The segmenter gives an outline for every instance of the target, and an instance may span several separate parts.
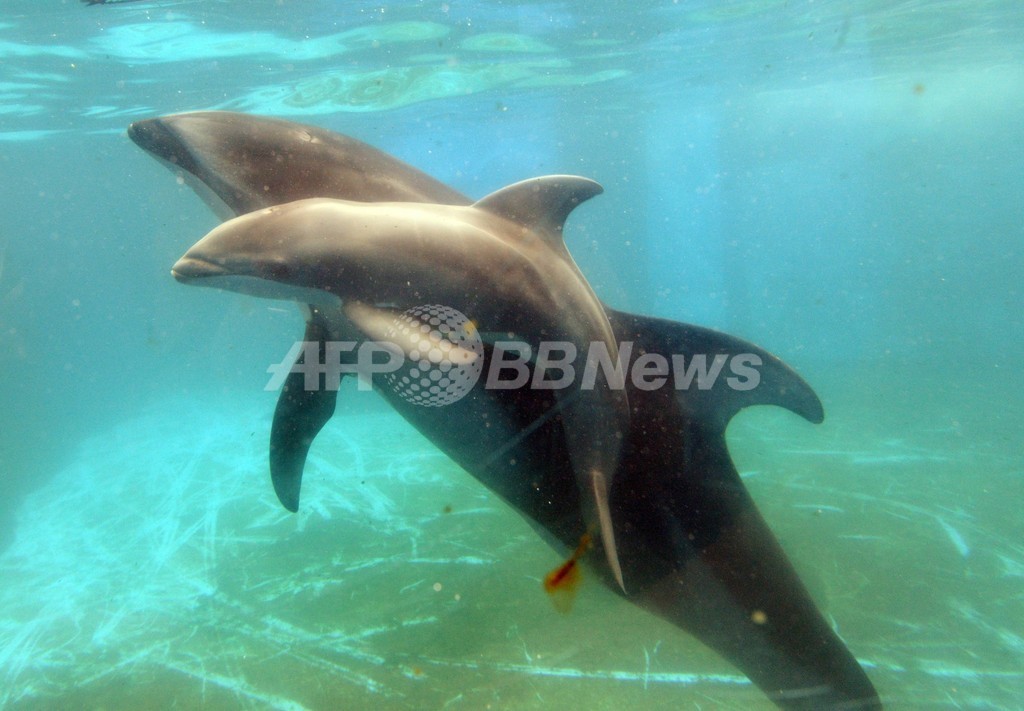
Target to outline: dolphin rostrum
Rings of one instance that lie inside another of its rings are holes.
[[[625,424],[607,499],[622,577],[607,556],[588,560],[597,577],[624,598],[690,632],[738,667],[779,706],[788,709],[881,709],[877,693],[855,659],[821,615],[746,490],[730,458],[725,440],[726,425],[740,409],[761,403],[782,406],[814,423],[823,420],[823,407],[811,388],[779,359],[748,342],[700,327],[603,308],[613,336],[629,370],[650,354],[675,354],[664,374],[668,382],[686,381],[688,365],[705,357],[715,363],[759,363],[757,387],[733,387],[722,377],[705,387],[641,387],[631,378],[624,381],[629,418],[587,435],[601,438]],[[278,213],[260,213],[217,234],[237,237],[240,262],[227,266],[227,253],[203,257],[199,242],[175,268],[179,278],[251,293],[297,299],[308,304],[305,342],[319,344],[321,360],[328,341],[375,336],[378,317],[391,314],[375,302],[342,302],[337,295],[290,282],[284,273],[302,262],[289,237],[272,249],[256,236],[287,210],[335,209],[345,204],[309,198],[376,203],[436,203],[431,220],[450,215],[439,206],[469,207],[472,201],[418,170],[355,139],[286,121],[224,112],[198,112],[136,122],[128,130],[133,141],[180,173],[219,213],[240,215],[283,204]],[[539,389],[484,390],[478,387],[460,400],[441,409],[418,406],[398,396],[382,377],[373,384],[398,412],[454,460],[523,515],[546,540],[561,551],[577,549],[597,513],[588,499],[566,412],[577,409],[572,399]],[[271,432],[270,463],[275,489],[286,508],[296,509],[303,466],[312,441],[334,411],[338,391],[326,388],[305,389],[303,374],[291,372],[282,388]],[[512,222],[544,221],[527,200],[513,201],[519,209],[492,211]],[[510,274],[493,274],[469,296],[486,299],[490,290],[507,288]],[[608,336],[592,314],[574,337]],[[423,288],[439,286],[437,271],[423,280]],[[548,219],[546,246],[557,252],[550,234],[555,220]],[[485,344],[485,362],[496,358],[493,344]],[[437,256],[427,250],[423,261],[438,268]],[[487,199],[471,209],[486,211]]]

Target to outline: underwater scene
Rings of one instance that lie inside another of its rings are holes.
[[[0,36],[0,709],[1020,709],[1024,701],[1024,171],[1024,11],[1011,0],[813,2],[809,0],[507,1],[4,0]],[[599,354],[627,356],[621,379]]]

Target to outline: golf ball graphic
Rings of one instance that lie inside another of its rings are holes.
[[[386,336],[406,354],[406,359],[401,368],[384,376],[389,386],[408,402],[427,407],[439,407],[459,401],[477,383],[483,367],[483,345],[475,325],[461,311],[442,305],[422,305],[407,310],[396,319]]]

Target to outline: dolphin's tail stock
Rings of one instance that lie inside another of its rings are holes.
[[[613,515],[620,529],[637,532],[624,542],[622,560],[640,564],[624,572],[633,601],[682,627],[737,666],[780,707],[788,709],[881,709],[879,697],[859,664],[822,616],[744,486],[730,458],[724,433],[730,417],[748,404],[780,405],[815,423],[824,419],[820,401],[804,380],[774,356],[746,341],[699,327],[608,310],[619,340],[634,339],[634,352],[681,354],[688,364],[694,356],[755,356],[760,362],[758,387],[747,390],[732,388],[723,375],[711,388],[678,390],[668,386],[653,396],[630,398],[642,411],[634,411],[634,422],[646,423],[634,430],[613,496]],[[663,470],[628,466],[644,458],[631,455],[656,439]]]
[[[716,507],[716,516],[729,519],[720,526],[714,539],[688,549],[677,567],[639,595],[643,606],[681,626],[737,666],[780,707],[787,709],[881,709],[876,691],[855,658],[824,619],[741,482],[721,438],[694,444],[694,470],[705,472],[699,485],[701,506]],[[707,434],[693,432],[692,440]]]

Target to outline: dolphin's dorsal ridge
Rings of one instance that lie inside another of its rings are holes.
[[[496,191],[476,202],[473,207],[499,216],[561,242],[561,232],[567,217],[577,205],[603,192],[601,185],[587,178],[570,175],[550,175],[524,180]]]

